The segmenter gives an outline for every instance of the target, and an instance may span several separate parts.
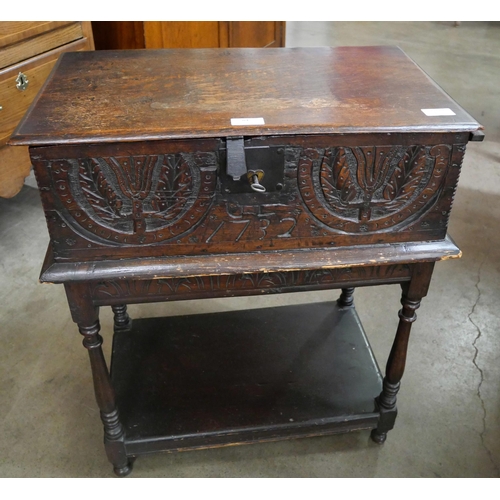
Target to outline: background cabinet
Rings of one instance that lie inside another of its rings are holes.
[[[27,147],[5,146],[7,141],[48,76],[60,54],[66,51],[92,50],[94,46],[90,22],[50,21],[37,21],[35,22],[0,22],[0,196],[8,198],[18,193],[30,171],[31,165]]]
[[[152,48],[190,48],[245,47],[283,47],[285,43],[285,21],[151,21],[92,21],[96,49],[129,49]]]

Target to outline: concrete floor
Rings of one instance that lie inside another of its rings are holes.
[[[393,23],[363,23],[305,22],[287,24],[288,46],[398,44],[454,98],[486,127],[486,141],[469,145],[451,218],[450,233],[463,251],[463,259],[438,263],[428,297],[424,300],[412,333],[407,366],[399,398],[399,417],[384,446],[371,443],[368,432],[175,454],[163,454],[140,457],[135,464],[133,477],[500,477],[500,291],[500,23],[463,23],[457,28],[451,22]],[[37,279],[48,240],[45,222],[36,190],[30,180],[15,199],[0,199],[0,260],[2,268],[0,294],[0,477],[109,477],[113,475],[102,446],[102,430],[94,398],[88,360],[75,326],[71,321],[62,286],[38,285]],[[380,365],[385,364],[396,327],[400,291],[396,285],[374,289],[361,289],[356,292],[357,307]],[[278,304],[330,300],[337,292],[324,292],[245,299],[229,299],[129,307],[133,317],[238,309]],[[107,355],[110,347],[111,314],[104,308],[101,313]]]

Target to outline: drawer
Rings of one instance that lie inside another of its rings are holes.
[[[235,154],[226,138],[158,141],[93,145],[32,147],[30,151],[51,236],[55,260],[98,260],[143,256],[223,254],[296,249],[322,248],[400,242],[440,240],[445,238],[449,214],[468,137],[468,133],[398,134],[268,136],[248,138],[240,142],[248,170],[263,170],[262,185],[271,179],[265,192],[253,192],[245,175],[237,182],[228,176],[228,158]]]
[[[0,24],[0,48],[6,47],[13,44],[55,29],[70,24],[74,24],[74,22],[68,21],[2,21]]]
[[[0,72],[0,105],[2,108],[0,111],[0,147],[4,145],[16,127],[47,78],[59,56],[63,52],[84,50],[88,48],[88,41],[85,37],[72,43],[63,46],[31,59],[23,63],[17,64],[1,71]],[[28,80],[28,84],[24,90],[18,88],[18,77],[19,73],[23,73]],[[0,52],[2,59],[3,61],[3,52]]]
[[[4,22],[0,23],[0,69],[13,65],[77,40],[84,37],[81,22],[55,21],[50,22]]]

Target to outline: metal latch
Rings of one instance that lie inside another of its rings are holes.
[[[265,192],[266,188],[259,182],[264,176],[264,170],[248,170],[246,164],[245,147],[243,137],[237,137],[235,138],[228,138],[226,144],[227,154],[227,158],[226,162],[227,166],[227,175],[231,177],[235,181],[240,181],[242,177],[249,180],[251,189],[257,192]]]
[[[239,181],[242,176],[246,178],[247,170],[244,149],[244,141],[243,137],[238,137],[234,138],[228,138],[226,143],[227,153],[227,175],[231,177],[235,181]]]
[[[225,172],[221,172],[221,180],[224,193],[237,193],[252,192],[263,193],[269,191],[278,191],[282,189],[284,184],[284,147],[265,146],[259,141],[250,139],[246,140],[242,137],[232,137],[226,139],[226,167]]]

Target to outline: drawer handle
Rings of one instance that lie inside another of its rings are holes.
[[[28,88],[29,81],[27,77],[24,73],[20,72],[19,73],[16,79],[16,88],[22,91],[26,90],[27,86]]]

